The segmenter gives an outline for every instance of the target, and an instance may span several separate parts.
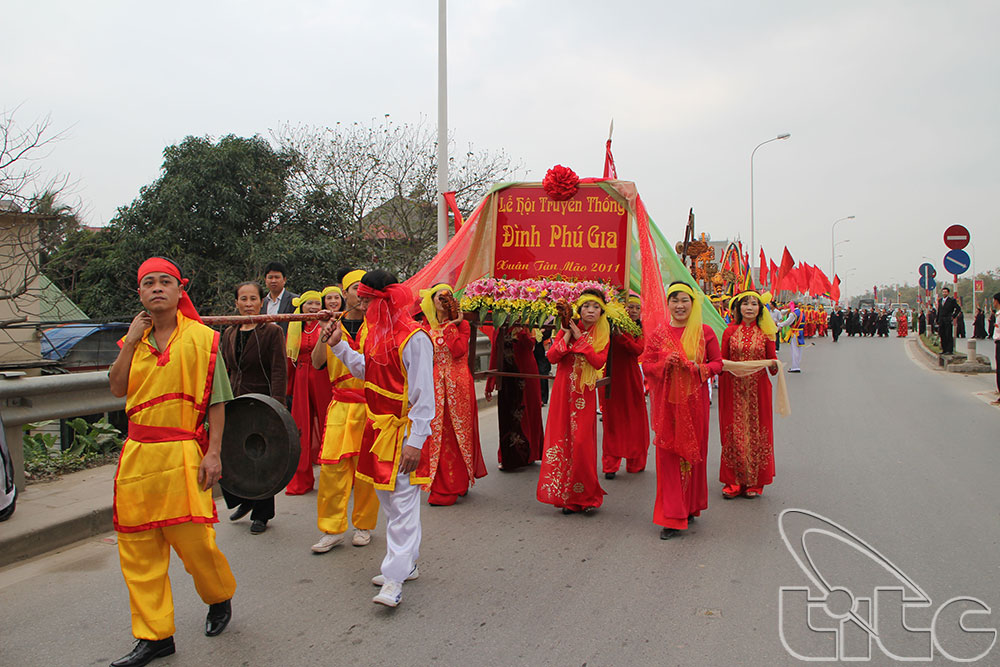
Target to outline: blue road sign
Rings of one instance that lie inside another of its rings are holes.
[[[954,275],[959,275],[966,272],[970,267],[971,261],[968,253],[960,249],[952,249],[943,257],[943,266],[945,270]]]
[[[930,263],[926,262],[921,264],[918,268],[918,273],[922,276],[926,275],[930,278],[936,278],[936,269]]]
[[[931,290],[935,289],[936,285],[936,281],[933,277],[921,276],[919,280],[919,284],[921,288],[927,290]]]

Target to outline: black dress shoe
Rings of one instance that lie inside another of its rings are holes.
[[[173,636],[159,640],[139,639],[131,652],[127,655],[111,663],[110,667],[141,667],[158,658],[164,657],[175,653],[175,648]]]
[[[267,521],[257,519],[252,521],[250,532],[253,534],[259,534],[265,532],[267,529]]]
[[[613,472],[606,472],[604,475],[605,479],[610,480],[615,479],[617,473]]]
[[[230,514],[229,519],[231,521],[236,521],[240,519],[249,514],[252,509],[247,502],[242,504],[238,505],[236,509]]]
[[[676,529],[668,528],[665,527],[661,529],[660,538],[662,540],[668,540],[678,535],[680,531]]]
[[[206,636],[213,637],[218,635],[226,628],[232,617],[231,600],[226,601],[209,605],[209,610],[206,619],[205,632]]]

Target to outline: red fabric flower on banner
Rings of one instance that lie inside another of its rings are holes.
[[[578,190],[579,178],[573,170],[567,167],[560,165],[555,165],[553,168],[549,169],[544,178],[542,183],[545,191],[551,199],[559,201],[568,199],[573,197]]]

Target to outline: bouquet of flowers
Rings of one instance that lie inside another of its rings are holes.
[[[606,313],[612,328],[637,336],[642,334],[639,326],[629,318],[615,291],[609,285],[594,281],[569,282],[551,279],[535,279],[515,280],[484,278],[468,284],[464,289],[460,304],[463,311],[478,312],[480,321],[484,321],[487,313],[492,311],[493,326],[500,327],[506,323],[530,327],[539,326],[557,318],[556,303],[561,299],[573,304],[585,289],[596,289],[602,293],[608,306]]]

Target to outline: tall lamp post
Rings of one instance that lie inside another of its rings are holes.
[[[830,278],[832,281],[836,274],[835,265],[835,229],[838,223],[842,222],[842,221],[855,219],[854,214],[834,221],[831,227],[831,271]]]
[[[439,0],[438,65],[438,135],[437,158],[437,185],[438,189],[437,200],[437,249],[441,250],[448,241],[448,211],[444,196],[448,189],[449,176],[447,119],[447,0]]]
[[[752,274],[752,264],[755,258],[755,236],[754,213],[754,171],[753,164],[754,156],[757,150],[764,145],[774,141],[786,139],[790,137],[790,133],[783,133],[774,138],[762,142],[755,147],[751,154],[750,194],[751,202],[751,235],[750,264],[750,271]]]

